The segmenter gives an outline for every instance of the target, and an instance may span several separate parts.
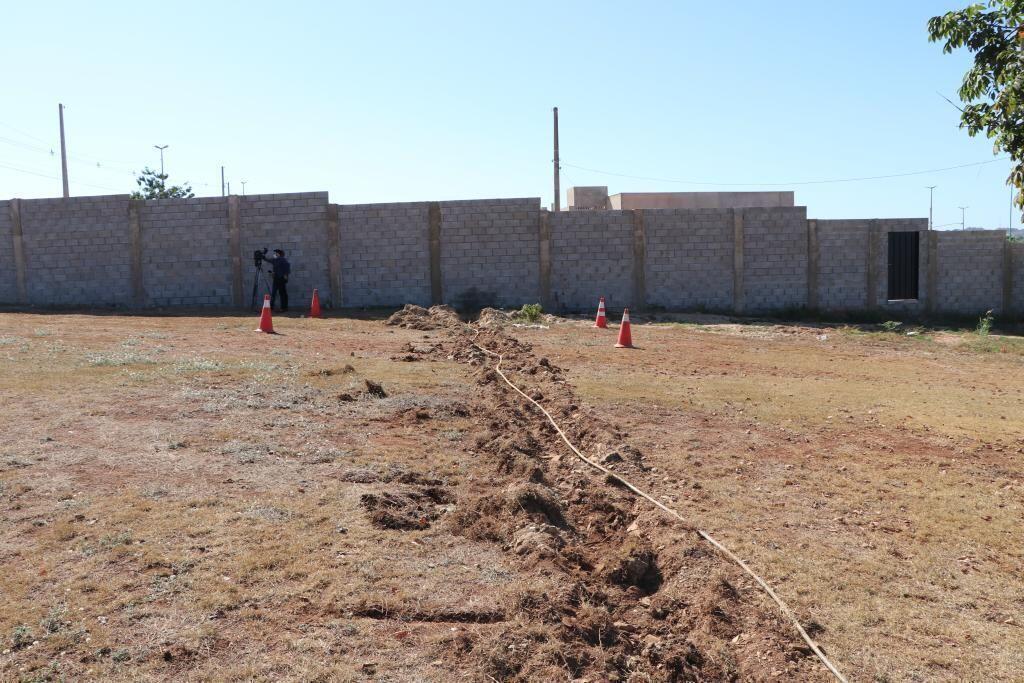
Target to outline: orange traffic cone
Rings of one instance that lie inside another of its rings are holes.
[[[628,309],[625,309],[623,315],[619,333],[618,340],[615,346],[617,348],[634,348],[631,339],[631,333],[629,315]]]
[[[314,288],[312,299],[310,314],[310,318],[321,318],[321,312],[320,303],[318,295],[318,290]]]
[[[594,326],[603,329],[607,328],[605,301],[604,297],[600,297],[596,320]]]
[[[271,306],[270,295],[265,295],[265,297],[259,321],[259,328],[255,331],[270,334],[274,334],[271,312]]]

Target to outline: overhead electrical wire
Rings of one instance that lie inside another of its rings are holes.
[[[102,162],[72,155],[68,155],[68,160],[82,167],[87,166],[102,171],[119,175],[130,175],[134,177],[134,173],[126,169],[111,168],[103,164],[117,164],[120,162]],[[7,144],[43,154],[52,158],[56,156],[53,149],[47,149],[12,139],[0,136],[0,143]]]
[[[21,173],[49,179],[58,180],[59,176],[43,173],[35,170],[25,169],[0,163],[0,167],[9,170]],[[83,182],[77,180],[74,182],[78,185],[111,191],[121,194],[129,194],[121,189],[107,186]]]

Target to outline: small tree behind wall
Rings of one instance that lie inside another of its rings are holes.
[[[167,186],[168,174],[160,173],[147,167],[138,176],[136,181],[139,188],[130,195],[135,200],[144,199],[187,198],[191,198],[195,196],[191,187],[187,182],[180,186]]]

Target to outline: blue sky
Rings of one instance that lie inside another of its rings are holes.
[[[166,165],[172,181],[190,181],[199,195],[220,195],[220,165],[238,194],[245,179],[247,193],[327,190],[338,204],[531,195],[551,203],[551,106],[560,107],[563,185],[608,185],[611,191],[788,189],[759,185],[894,174],[993,160],[990,142],[958,130],[958,112],[936,94],[954,95],[970,55],[945,55],[925,38],[927,18],[967,3],[924,0],[679,2],[483,2],[9,3],[4,12],[4,39],[0,44],[0,197],[60,196],[57,102],[65,102],[72,194],[105,194],[133,190],[132,171],[160,163],[154,144],[167,144]],[[813,218],[927,216],[929,185],[935,185],[935,225],[957,224],[966,205],[968,226],[1005,227],[1010,219],[1007,160],[950,171],[875,181],[789,186]],[[667,179],[750,186],[682,184]],[[618,177],[576,167],[661,180]]]

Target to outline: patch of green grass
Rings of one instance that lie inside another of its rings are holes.
[[[712,327],[708,325],[694,322],[678,321],[672,321],[668,322],[655,322],[649,324],[655,327],[679,328],[687,330],[708,331],[712,331]]]
[[[218,371],[224,369],[224,364],[218,361],[196,357],[188,360],[175,363],[173,367],[174,372],[179,373],[190,373]]]
[[[126,531],[115,534],[105,535],[99,539],[100,546],[108,549],[132,544],[132,536],[130,532]]]
[[[997,336],[993,336],[985,334],[972,339],[968,337],[962,345],[962,348],[979,353],[998,353],[1024,357],[1024,338],[1017,338]]]
[[[259,372],[268,373],[283,369],[282,366],[278,364],[255,360],[253,361],[243,361],[236,363],[237,368],[252,370]]]
[[[91,366],[97,367],[154,364],[156,361],[151,358],[136,353],[124,352],[101,354],[90,354],[86,356],[86,362]]]
[[[849,326],[838,328],[839,333],[860,339],[883,342],[896,343],[918,343],[933,342],[934,340],[927,328],[917,327],[910,329],[903,328],[901,323],[896,323],[901,326],[894,331],[886,331],[866,329],[861,327]]]

